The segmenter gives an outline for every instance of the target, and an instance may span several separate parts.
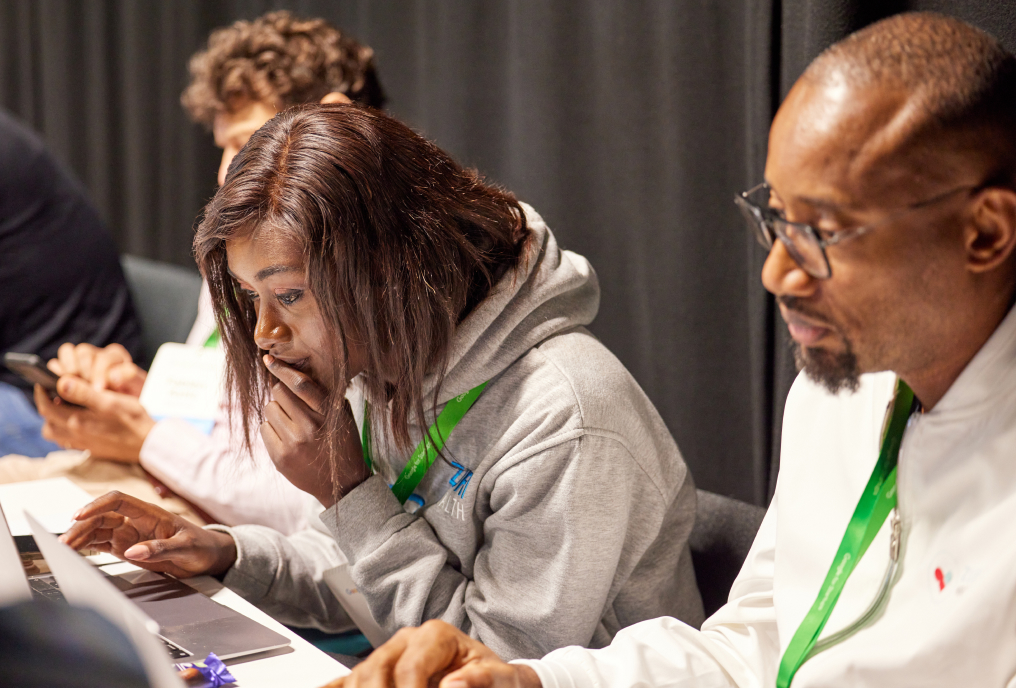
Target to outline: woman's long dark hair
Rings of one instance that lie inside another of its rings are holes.
[[[348,105],[308,105],[284,111],[260,129],[234,159],[223,186],[205,209],[193,243],[197,260],[210,288],[215,314],[227,355],[226,386],[238,406],[249,448],[251,430],[260,424],[271,381],[253,337],[257,317],[252,302],[237,288],[227,268],[226,241],[268,233],[289,239],[302,249],[312,291],[331,334],[334,377],[328,383],[332,393],[325,411],[324,430],[329,456],[333,456],[341,426],[341,406],[347,381],[347,336],[362,344],[369,359],[363,376],[366,395],[372,406],[375,435],[383,419],[397,450],[409,449],[411,417],[425,424],[423,390],[427,375],[445,375],[449,342],[458,323],[489,294],[497,279],[520,264],[530,233],[523,210],[512,194],[483,183],[475,171],[463,169],[444,152],[397,121],[378,112]]]

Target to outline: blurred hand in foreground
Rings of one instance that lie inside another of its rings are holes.
[[[204,574],[221,575],[233,565],[237,557],[235,542],[228,534],[204,529],[183,518],[136,498],[115,491],[99,497],[73,515],[77,522],[59,539],[76,550],[90,548],[110,553],[146,569],[168,573],[181,578]]]
[[[90,451],[94,456],[132,463],[139,462],[141,447],[155,423],[136,397],[108,390],[97,390],[80,377],[66,374],[58,380],[57,389],[61,398],[52,400],[40,386],[35,387],[35,400],[38,411],[45,421],[42,431],[43,437],[64,447]],[[63,400],[76,404],[81,408],[68,405]]]
[[[329,684],[323,688],[425,688],[432,686],[443,688],[540,688],[541,684],[535,671],[525,665],[505,663],[483,644],[445,622],[432,620],[419,627],[402,629],[360,664],[353,668],[352,673]]]
[[[138,397],[146,379],[147,373],[133,362],[131,355],[122,345],[114,343],[102,348],[87,343],[77,344],[65,343],[58,349],[57,358],[49,361],[47,365],[49,369],[61,376],[76,376],[90,383],[95,390],[99,391],[108,389],[123,394]]]

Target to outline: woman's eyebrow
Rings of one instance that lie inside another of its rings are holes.
[[[259,282],[273,275],[282,273],[299,271],[302,269],[296,266],[276,264],[266,267],[256,273],[254,280]],[[241,281],[243,279],[237,276],[227,265],[227,273],[236,280]]]
[[[276,264],[264,268],[256,273],[255,280],[259,282],[273,275],[289,272],[295,272],[303,270],[297,266]]]

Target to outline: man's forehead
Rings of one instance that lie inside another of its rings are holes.
[[[877,201],[880,194],[921,194],[912,187],[920,186],[920,180],[914,178],[914,164],[907,143],[918,121],[912,99],[897,90],[875,84],[856,86],[836,76],[819,82],[803,79],[796,84],[777,114],[771,131],[766,176],[779,194],[826,198],[834,205],[848,206]]]
[[[276,114],[275,108],[270,103],[254,102],[241,104],[216,114],[213,123],[213,133],[216,140],[220,145],[237,136],[248,137]]]

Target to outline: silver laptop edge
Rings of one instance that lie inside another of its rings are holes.
[[[153,688],[182,688],[184,683],[166,660],[166,651],[162,643],[156,637],[159,625],[133,604],[102,574],[73,550],[59,541],[54,535],[46,531],[30,512],[26,512],[26,516],[41,552],[68,602],[74,605],[94,609],[120,628],[133,642],[146,671],[150,683]]]

